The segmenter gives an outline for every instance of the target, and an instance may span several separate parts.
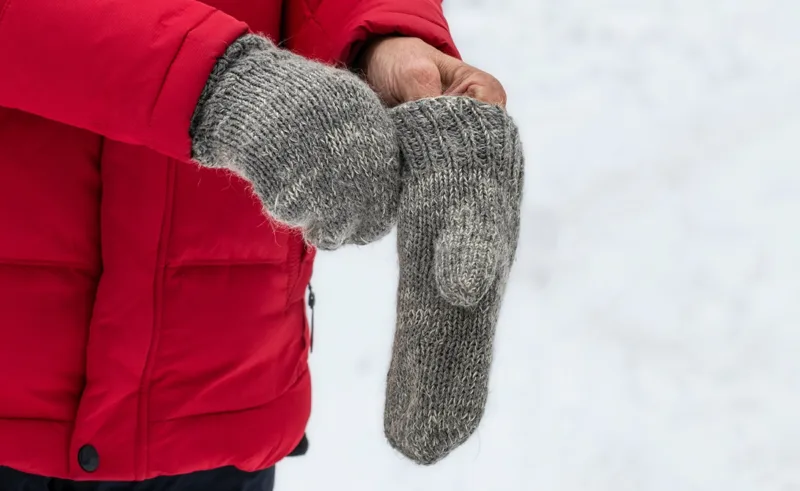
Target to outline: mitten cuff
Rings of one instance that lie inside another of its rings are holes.
[[[516,149],[516,127],[503,108],[462,96],[444,96],[405,103],[393,109],[392,114],[398,133],[399,144],[408,170],[422,170],[430,165],[461,166],[508,159]]]
[[[220,83],[222,76],[234,62],[242,58],[264,50],[269,49],[270,42],[263,37],[251,34],[247,34],[240,37],[229,46],[221,58],[218,59],[209,76],[196,106],[191,122],[190,129],[190,134],[193,138],[197,130],[198,126],[201,122],[203,110],[210,96],[217,88]]]
[[[230,118],[230,107],[235,103],[241,104],[250,97],[258,85],[266,85],[268,77],[264,61],[265,57],[274,57],[274,62],[286,58],[290,54],[281,50],[265,37],[254,34],[245,34],[232,43],[214,66],[198,101],[189,129],[189,134],[192,140],[192,159],[207,167],[226,167],[234,157],[230,154],[243,149],[238,147],[224,150],[224,142],[244,143],[246,139],[239,132],[252,129],[252,124],[248,127],[240,123],[254,123],[248,120],[257,116],[259,108],[247,108],[253,110],[236,115],[238,125],[223,124]],[[230,75],[238,65],[238,72],[243,72],[242,66],[250,65],[245,76],[235,77],[236,85],[232,84]]]

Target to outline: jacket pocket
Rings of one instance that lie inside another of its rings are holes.
[[[316,253],[316,249],[306,244],[298,231],[291,236],[288,242],[289,250],[287,256],[288,275],[287,296],[287,305],[303,300],[312,274],[313,264]]]
[[[288,281],[287,308],[303,308],[302,332],[301,336],[304,348],[310,350],[313,346],[313,340],[315,296],[310,286],[310,280],[312,273],[313,263],[316,253],[316,249],[305,244],[299,233],[289,239],[289,251],[287,256],[288,266]]]

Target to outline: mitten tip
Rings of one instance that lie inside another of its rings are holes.
[[[432,450],[427,448],[412,446],[408,446],[401,444],[399,440],[393,438],[387,433],[386,437],[391,447],[411,461],[422,466],[431,466],[439,462],[449,455],[453,449],[440,449]]]
[[[463,421],[448,420],[448,424],[427,425],[419,421],[413,422],[403,419],[399,420],[385,419],[384,424],[384,432],[387,440],[391,447],[410,460],[420,465],[427,466],[434,465],[445,458],[467,441],[477,428],[481,416],[467,418],[470,422],[465,425]]]

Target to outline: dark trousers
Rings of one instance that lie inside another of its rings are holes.
[[[228,467],[178,476],[165,476],[139,482],[77,482],[25,474],[5,467],[0,467],[0,491],[273,491],[275,475],[274,468],[252,473],[241,471],[232,467]]]

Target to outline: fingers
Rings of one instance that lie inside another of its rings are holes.
[[[338,220],[334,217],[326,217],[326,220],[316,220],[303,229],[304,239],[310,244],[321,250],[328,251],[332,251],[338,249],[343,246],[352,235],[355,227],[355,222],[350,221],[346,217],[342,217]]]
[[[505,107],[507,103],[507,95],[502,85],[493,77],[482,72],[472,73],[467,78],[456,85],[448,87],[445,92],[445,95],[460,96],[467,96],[485,103],[497,105]]]
[[[384,237],[392,230],[396,217],[396,203],[390,202],[383,206],[354,211],[349,211],[336,216],[328,216],[323,219],[317,219],[304,228],[304,237],[306,241],[322,250],[332,251],[349,244],[360,245],[366,245],[374,242]]]
[[[486,103],[498,105],[505,108],[507,101],[507,97],[505,92],[499,82],[495,84],[488,82],[485,84],[472,84],[467,90],[465,95]]]
[[[486,212],[492,208],[486,207],[481,212],[475,205],[462,208],[451,216],[449,222],[436,243],[434,257],[434,275],[439,292],[446,301],[453,305],[461,307],[474,307],[494,285],[497,275],[502,246],[496,220]]]
[[[442,74],[441,78],[445,88],[444,95],[453,96],[467,96],[486,103],[505,107],[507,103],[507,95],[503,86],[495,77],[485,72],[453,58],[447,57],[451,59],[439,64]]]
[[[378,241],[385,236],[391,231],[394,221],[394,214],[386,213],[375,213],[360,222],[351,235],[345,241],[346,244],[365,245]]]

